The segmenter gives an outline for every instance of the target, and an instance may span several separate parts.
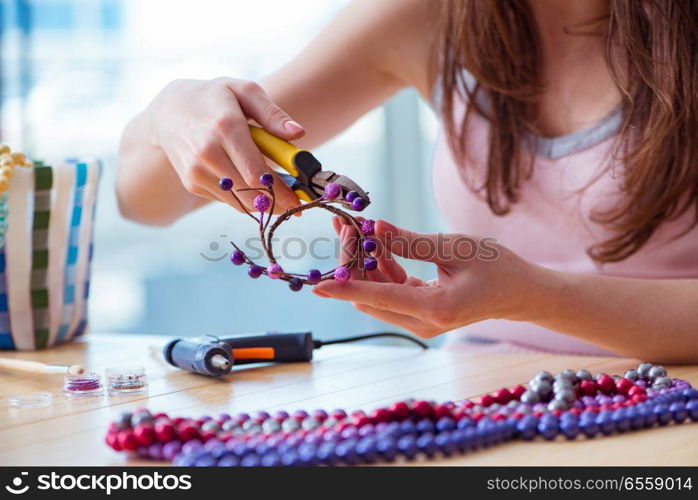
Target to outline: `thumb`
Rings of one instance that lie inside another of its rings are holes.
[[[429,262],[442,266],[450,266],[456,257],[453,246],[453,236],[441,233],[419,233],[395,226],[383,220],[378,220],[376,224],[376,234],[383,242],[386,248],[395,254],[405,258]]]
[[[245,115],[255,120],[262,127],[278,137],[288,140],[296,139],[302,137],[305,133],[304,128],[290,117],[286,112],[276,105],[260,86],[256,86],[245,92],[237,92],[236,96]]]

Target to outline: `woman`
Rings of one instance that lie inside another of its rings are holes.
[[[166,224],[212,200],[229,201],[217,187],[219,177],[232,177],[237,186],[257,185],[259,176],[269,170],[249,136],[247,122],[252,119],[271,132],[309,149],[330,138],[403,87],[413,86],[436,108],[444,128],[434,159],[434,186],[443,214],[456,232],[448,237],[415,234],[380,220],[376,231],[386,251],[370,281],[324,282],[313,289],[317,295],[351,301],[357,309],[426,338],[463,327],[468,339],[510,343],[534,349],[583,354],[616,354],[663,362],[698,362],[698,164],[698,3],[667,0],[559,0],[497,1],[370,0],[351,3],[300,56],[260,85],[230,78],[172,82],[126,128],[121,146],[117,190],[123,215],[148,224]],[[496,237],[496,259],[458,259],[452,246],[460,234]],[[389,253],[426,259],[438,266],[438,279],[428,283],[407,275]],[[279,193],[280,210],[299,203],[288,189]],[[426,242],[440,247],[438,252],[416,252],[416,244]],[[335,222],[345,241],[352,235]]]

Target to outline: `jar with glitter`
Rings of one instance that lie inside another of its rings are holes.
[[[123,367],[112,367],[105,369],[107,388],[110,395],[128,395],[146,392],[148,388],[148,382],[144,367],[140,366],[127,366]]]
[[[70,397],[93,396],[101,395],[103,391],[102,380],[100,375],[94,372],[88,372],[81,374],[66,374],[64,379],[63,392]]]

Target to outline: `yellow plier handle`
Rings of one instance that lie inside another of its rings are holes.
[[[310,182],[313,174],[321,169],[320,163],[306,150],[298,148],[289,142],[273,135],[262,128],[250,125],[249,129],[253,140],[263,154],[282,168],[297,180],[291,187],[300,200],[308,202],[318,196],[311,196]]]

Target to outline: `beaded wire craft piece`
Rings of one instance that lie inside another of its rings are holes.
[[[245,213],[258,223],[260,240],[269,263],[267,267],[259,265],[252,260],[231,240],[234,250],[229,258],[234,265],[248,264],[248,274],[252,279],[263,275],[288,282],[289,288],[293,291],[299,291],[306,285],[314,285],[325,280],[333,279],[344,283],[350,279],[352,268],[357,267],[364,277],[366,272],[377,269],[377,260],[369,255],[376,250],[377,244],[371,237],[374,233],[375,221],[354,216],[334,205],[350,204],[354,210],[361,211],[365,206],[365,201],[354,191],[348,192],[344,199],[340,199],[342,191],[340,186],[332,182],[325,186],[324,196],[313,201],[289,209],[280,215],[270,224],[275,205],[275,199],[272,174],[265,173],[260,178],[261,188],[248,188],[233,190],[233,180],[223,177],[219,183],[221,189],[230,193]],[[324,273],[316,269],[309,270],[307,274],[287,273],[278,263],[273,251],[273,236],[278,227],[293,216],[313,208],[320,208],[340,217],[355,229],[357,236],[356,249],[350,253],[348,262]],[[245,191],[256,191],[261,193],[253,200],[253,205],[259,213],[258,217],[249,211],[235,193]]]
[[[171,417],[164,413],[152,414],[146,409],[124,414],[109,426],[105,442],[115,450],[135,453],[141,458],[169,461],[178,466],[287,466],[354,465],[451,456],[514,440],[546,439],[605,436],[690,420],[698,423],[698,392],[687,381],[669,378],[662,367],[644,363],[635,370],[628,370],[623,377],[599,374],[595,377],[586,370],[565,370],[555,376],[545,371],[536,375],[526,387],[520,385],[484,395],[477,399],[436,404],[428,401],[402,401],[370,412],[356,411],[349,414],[343,410],[307,412],[303,411],[228,415],[194,418]]]

